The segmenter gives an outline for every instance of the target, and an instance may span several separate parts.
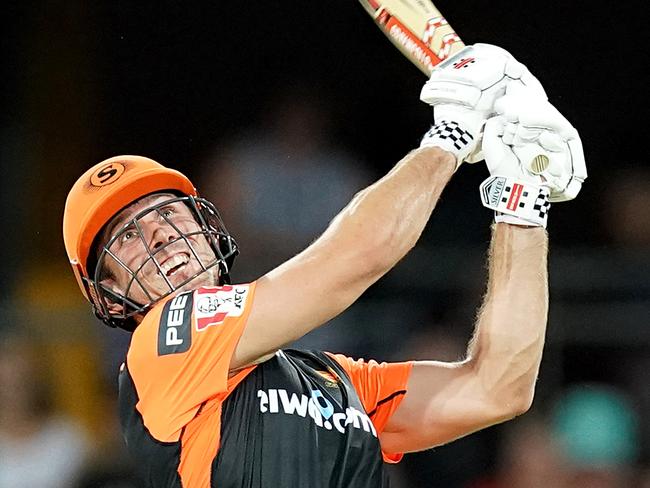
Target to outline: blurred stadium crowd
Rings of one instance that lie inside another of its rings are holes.
[[[88,33],[62,14],[60,19],[28,21],[5,31],[16,45],[8,59],[18,67],[9,78],[14,87],[27,83],[15,101],[5,93],[7,111],[2,127],[0,197],[4,236],[0,243],[2,301],[0,305],[0,488],[138,488],[120,436],[116,410],[116,373],[128,345],[128,334],[102,326],[91,314],[67,268],[59,231],[65,192],[86,167],[114,153],[100,155],[88,149],[97,136],[93,109],[101,97],[87,87],[83,64],[95,54],[74,44]],[[408,455],[390,471],[395,488],[650,488],[650,331],[650,168],[631,164],[602,183],[602,173],[590,158],[590,138],[583,135],[591,175],[578,203],[551,210],[549,229],[551,237],[550,268],[551,305],[547,343],[533,410],[522,417],[430,451]],[[355,144],[344,116],[346,101],[328,99],[296,82],[272,93],[239,130],[227,129],[211,148],[189,162],[174,164],[178,154],[145,153],[150,141],[143,142],[142,154],[189,173],[204,196],[214,201],[242,249],[233,273],[234,281],[251,281],[308,245],[359,189],[378,178],[394,158],[417,142],[409,128],[410,142],[381,154],[376,141],[387,135],[385,128]],[[297,347],[316,348],[379,360],[431,359],[454,360],[463,357],[486,280],[484,266],[491,215],[480,207],[477,188],[485,169],[463,167],[450,185],[416,249],[345,314],[300,341]],[[71,40],[54,39],[43,54],[34,52],[48,44],[40,27],[51,34],[59,22],[71,33]],[[51,112],[41,107],[57,96],[75,102]],[[73,9],[64,15],[88,21],[88,15]],[[131,141],[113,148],[112,152],[140,147]],[[113,108],[104,117],[123,120],[123,113]],[[24,49],[36,56],[36,64],[23,60]],[[29,42],[21,27],[38,38]],[[62,160],[69,152],[75,164]]]

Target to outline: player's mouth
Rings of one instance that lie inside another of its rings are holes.
[[[190,261],[189,255],[185,253],[179,253],[170,257],[160,264],[160,269],[159,274],[163,273],[167,278],[172,277],[178,274],[187,266]]]

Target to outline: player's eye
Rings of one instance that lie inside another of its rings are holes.
[[[165,218],[171,218],[175,213],[175,209],[174,209],[171,207],[165,207],[167,208],[163,208],[160,213]]]
[[[138,237],[137,231],[134,229],[128,229],[124,231],[120,240],[123,244],[134,239]]]

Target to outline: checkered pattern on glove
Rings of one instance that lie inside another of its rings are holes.
[[[468,131],[462,128],[458,122],[453,121],[441,120],[428,131],[422,139],[421,146],[438,146],[456,154],[461,151],[468,148],[471,143],[475,140],[474,136]]]
[[[478,146],[483,121],[481,115],[463,107],[449,106],[437,106],[434,110],[435,123],[421,140],[420,147],[437,146],[456,155],[456,169],[464,161],[473,160],[476,152],[481,150]]]

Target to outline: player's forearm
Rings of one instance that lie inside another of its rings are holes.
[[[231,365],[232,369],[256,361],[280,347],[297,339],[341,313],[413,247],[421,233],[442,191],[452,174],[455,164],[454,155],[439,149],[427,148],[413,151],[397,164],[385,177],[357,194],[346,208],[342,210],[319,239],[298,255],[268,273],[257,281],[255,304]]]
[[[469,348],[469,359],[490,397],[503,404],[506,415],[520,413],[530,407],[543,349],[547,321],[548,301],[547,266],[547,235],[542,227],[528,228],[506,224],[496,224],[494,228],[490,254],[488,291],[480,315],[474,337]]]
[[[452,154],[437,148],[423,148],[411,152],[400,161],[388,174],[374,184],[358,193],[350,203],[333,221],[321,239],[325,242],[335,243],[338,249],[350,249],[363,254],[365,262],[381,274],[387,271],[415,245],[455,167],[455,160]]]

